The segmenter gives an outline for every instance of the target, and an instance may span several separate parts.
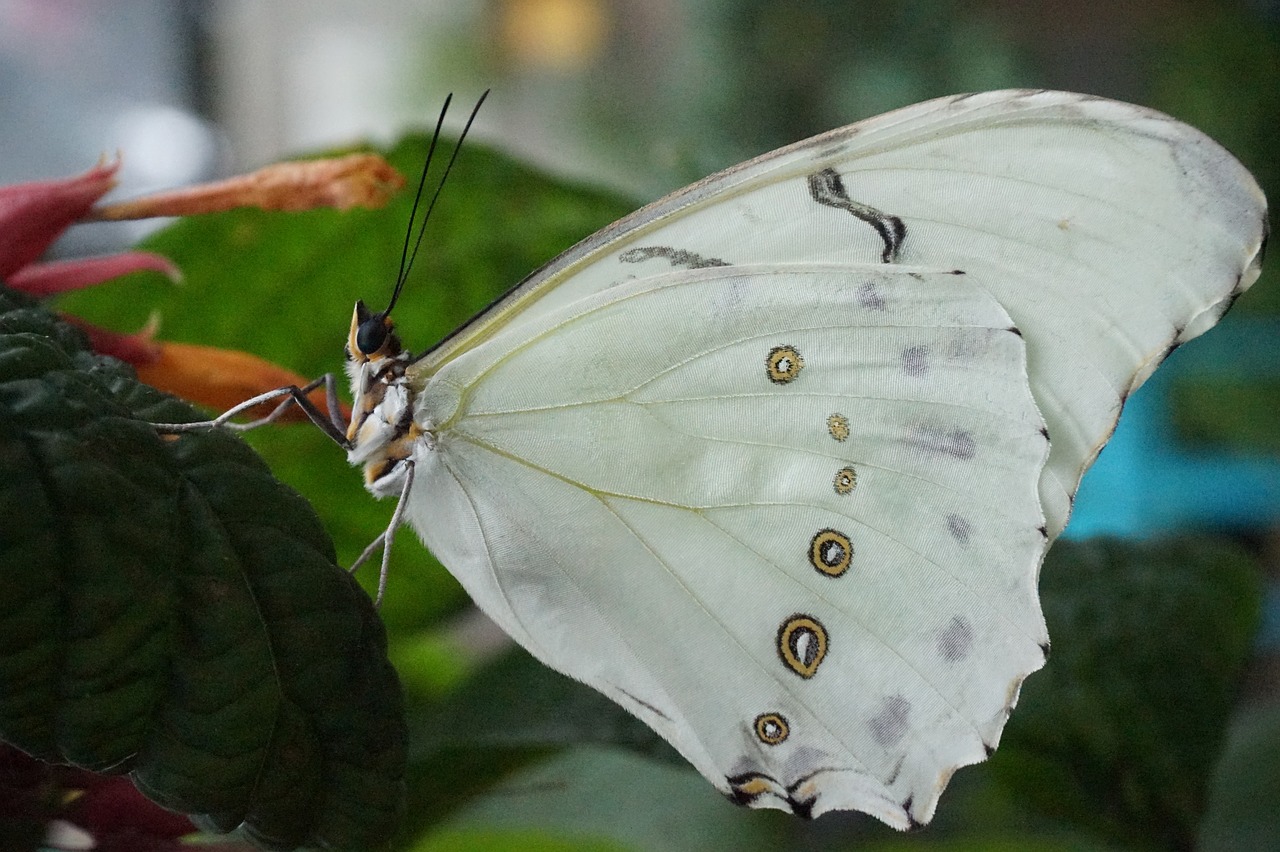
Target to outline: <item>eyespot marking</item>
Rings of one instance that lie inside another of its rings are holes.
[[[828,431],[832,438],[839,442],[843,442],[850,436],[850,427],[848,419],[844,415],[837,413],[832,413],[827,420],[827,425]]]
[[[754,722],[754,730],[759,740],[767,745],[776,745],[785,741],[789,735],[789,724],[786,718],[778,713],[766,713],[757,716]]]
[[[833,487],[836,493],[840,495],[846,495],[852,492],[856,486],[857,482],[857,477],[855,469],[851,467],[844,467],[836,472],[833,481]]]
[[[851,564],[852,554],[852,546],[849,538],[841,532],[831,529],[823,529],[813,536],[809,551],[809,559],[813,567],[821,573],[831,577],[838,577],[845,573]]]
[[[766,358],[766,370],[769,380],[776,384],[785,384],[794,380],[799,374],[804,365],[804,360],[798,351],[792,346],[783,345],[772,348]]]
[[[815,617],[798,613],[791,616],[780,625],[777,637],[777,650],[784,665],[801,677],[807,679],[813,677],[826,654],[828,643],[828,635],[825,628]]]

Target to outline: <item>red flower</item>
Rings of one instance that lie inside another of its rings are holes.
[[[70,225],[86,217],[97,201],[115,186],[115,177],[119,162],[99,165],[80,176],[66,179],[0,186],[0,278],[12,287],[39,297],[89,286],[138,270],[155,270],[176,279],[181,274],[167,259],[150,253],[132,252],[105,257],[43,264],[34,263]]]
[[[12,746],[0,745],[0,819],[7,830],[36,841],[44,835],[43,848],[108,852],[181,852],[195,848],[209,852],[249,852],[248,845],[234,842],[204,844],[194,847],[180,840],[196,833],[196,828],[186,816],[166,810],[145,798],[125,776],[105,776],[65,766],[54,766],[32,758]]]
[[[78,177],[0,187],[0,279],[15,289],[40,297],[96,285],[131,272],[150,270],[180,281],[180,271],[168,259],[144,251],[50,263],[35,262],[61,233],[76,222],[94,219],[129,219],[196,214],[249,206],[270,210],[300,210],[322,207],[382,206],[404,181],[382,158],[366,153],[337,158],[276,164],[247,175],[98,208],[94,206],[114,185],[119,163],[102,163]],[[144,382],[217,411],[276,387],[306,384],[306,378],[248,353],[154,340],[150,327],[132,335],[100,329],[74,317],[63,317],[86,332],[95,350],[131,363]],[[312,401],[324,410],[323,393],[317,392]]]

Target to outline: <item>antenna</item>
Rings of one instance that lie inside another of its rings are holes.
[[[440,135],[444,119],[452,99],[452,93],[447,97],[438,118],[416,192],[409,220],[396,284],[388,306],[378,315],[385,318],[390,313],[398,299],[422,244],[427,223],[455,162],[464,141],[482,105],[491,91],[486,89],[474,106],[466,122],[440,180],[418,226],[418,233],[410,254],[409,247],[427,176]]]

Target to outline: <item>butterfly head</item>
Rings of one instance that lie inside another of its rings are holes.
[[[405,381],[405,370],[411,362],[411,356],[401,345],[387,311],[373,313],[359,300],[355,306],[347,346],[347,370],[351,383],[353,399],[352,417],[346,434],[350,444],[349,461],[364,466],[367,486],[377,492],[394,487],[396,464],[411,456],[413,442],[422,435],[413,421],[412,394]]]
[[[387,311],[372,313],[360,299],[355,305],[347,346],[347,354],[349,361],[360,363],[369,363],[397,357],[402,353],[402,347],[394,329],[394,324]]]

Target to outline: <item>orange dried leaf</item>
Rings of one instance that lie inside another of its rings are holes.
[[[140,380],[159,389],[196,403],[215,412],[221,412],[262,393],[282,387],[306,385],[308,379],[273,363],[245,352],[169,341],[152,341],[159,351],[156,359],[135,366]],[[280,402],[273,400],[247,412],[246,417],[250,419],[268,415]],[[325,395],[322,387],[311,393],[308,398],[322,411],[327,413]],[[295,421],[306,420],[306,415],[294,405],[281,419]],[[345,417],[349,418],[350,412],[347,406],[341,405]]]
[[[155,194],[138,199],[105,205],[95,209],[92,215],[103,220],[139,219],[160,216],[179,216],[224,211],[240,207],[250,207],[278,211],[299,211],[327,207],[345,210],[358,206],[373,208],[383,206],[404,184],[404,178],[379,155],[359,153],[335,158],[279,163],[233,178]]]

